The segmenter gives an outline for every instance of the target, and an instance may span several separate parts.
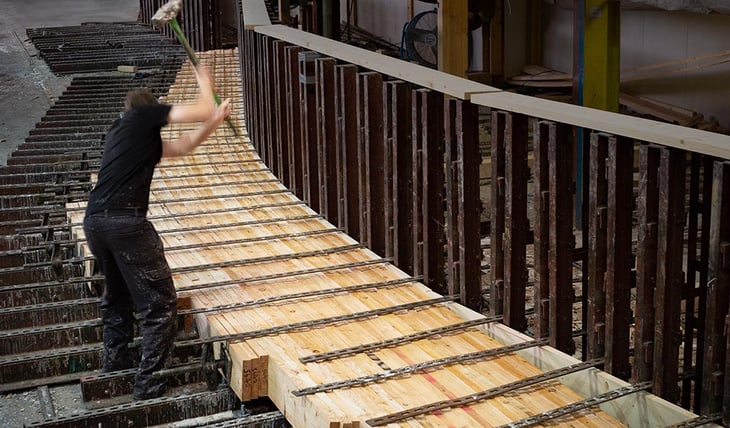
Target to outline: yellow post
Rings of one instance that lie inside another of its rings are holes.
[[[585,0],[584,33],[584,53],[583,100],[584,106],[617,112],[619,108],[620,72],[620,2],[615,0]]]
[[[468,67],[468,39],[467,35],[468,31],[467,21],[468,17],[468,0],[449,0],[439,2],[438,13],[438,66],[439,70],[461,77],[465,77]]]

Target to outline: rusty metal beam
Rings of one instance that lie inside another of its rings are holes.
[[[285,48],[285,80],[287,117],[291,120],[287,127],[288,135],[288,151],[290,154],[289,172],[290,184],[289,188],[298,198],[303,199],[304,193],[304,171],[303,167],[304,159],[302,145],[301,102],[299,78],[299,65],[298,58],[303,49],[297,46],[289,46]]]
[[[534,200],[533,204],[534,216],[534,239],[533,243],[534,253],[534,276],[533,295],[535,312],[534,333],[536,338],[545,338],[550,337],[550,267],[549,260],[550,238],[550,181],[549,142],[550,138],[554,138],[555,123],[546,121],[540,121],[535,124],[533,135],[534,145]]]
[[[630,377],[631,370],[629,358],[631,318],[631,296],[632,282],[631,271],[633,266],[632,249],[633,170],[633,142],[622,137],[610,136],[608,140],[607,178],[608,182],[608,208],[606,272],[604,285],[606,296],[606,339],[605,370],[613,375],[625,380]]]
[[[504,143],[505,163],[505,196],[504,263],[504,312],[505,324],[518,331],[525,331],[527,327],[525,308],[527,277],[526,254],[529,226],[527,216],[527,183],[529,175],[529,170],[527,161],[528,139],[528,123],[527,116],[504,112],[505,118]]]
[[[504,279],[505,273],[504,258],[505,206],[505,136],[507,115],[498,111],[493,111],[491,121],[491,183],[490,188],[491,192],[490,221],[490,262],[491,270],[490,312],[494,315],[500,315],[504,313]]]
[[[384,188],[384,168],[383,111],[383,75],[375,72],[363,72],[358,74],[358,114],[359,142],[358,146],[360,170],[360,189],[361,195],[360,202],[361,210],[360,225],[361,239],[372,251],[381,256],[385,255]]]
[[[286,82],[286,49],[289,45],[283,41],[275,40],[273,45],[274,53],[274,72],[272,78],[275,83],[274,87],[275,121],[278,137],[276,144],[278,156],[277,163],[278,176],[287,188],[291,188],[290,174],[291,154],[288,140],[289,136],[288,129],[291,125],[292,120],[288,117]]]
[[[701,309],[706,307],[708,258],[712,183],[713,158],[696,153],[691,153],[688,209],[689,219],[687,229],[687,273],[683,294],[685,298],[685,319],[683,343],[683,372],[695,374],[682,380],[681,403],[682,407],[698,412],[701,408],[702,389],[701,384],[703,364],[705,311]]]
[[[104,373],[102,372],[96,372],[81,377],[80,382],[81,392],[83,401],[86,402],[109,399],[115,397],[132,394],[133,390],[134,380],[137,369],[133,368],[131,369]],[[200,360],[196,359],[191,361],[184,365],[176,365],[171,367],[165,371],[169,387],[174,387],[203,382],[206,382],[206,370],[214,369],[204,367]]]
[[[394,186],[397,181],[396,164],[396,148],[393,143],[394,139],[393,134],[398,131],[394,124],[395,119],[394,114],[397,107],[392,103],[393,99],[393,92],[398,88],[392,84],[403,83],[400,81],[394,81],[390,82],[384,82],[383,89],[383,139],[384,147],[383,172],[384,178],[383,195],[384,215],[383,219],[384,245],[384,257],[394,257],[395,251],[394,240],[396,208],[399,202],[396,198],[397,190]]]
[[[331,224],[338,224],[337,163],[337,150],[336,141],[337,123],[335,115],[335,68],[337,61],[332,58],[320,58],[315,61],[317,121],[316,149],[319,167],[317,172],[319,176],[319,200],[320,212]]]
[[[4,308],[0,313],[0,324],[4,328],[8,330],[28,328],[50,324],[56,324],[91,319],[99,317],[99,298],[89,298],[24,306],[18,306],[10,308]]]
[[[238,30],[239,44],[239,48],[241,52],[239,64],[241,76],[241,95],[244,102],[244,119],[249,137],[251,138],[254,145],[253,136],[256,135],[255,128],[256,124],[254,118],[253,106],[254,90],[253,68],[255,47],[255,32],[251,30],[246,30],[244,24],[242,6],[240,2],[236,2],[237,11],[239,15],[239,26]]]
[[[606,176],[608,145],[605,140],[607,134],[592,133],[590,137],[590,148],[588,212],[589,223],[588,232],[588,271],[587,310],[587,346],[586,355],[588,359],[601,358],[605,355],[606,304],[605,281],[607,254],[608,186]]]
[[[664,148],[661,154],[659,174],[659,196],[657,282],[655,294],[655,330],[653,393],[672,402],[678,401],[678,368],[679,346],[681,342],[681,332],[680,319],[683,277],[682,272],[685,184],[686,178],[685,163],[685,152],[676,149]]]
[[[385,84],[390,87],[390,97],[386,103],[390,108],[392,117],[390,123],[393,129],[390,133],[391,144],[393,179],[393,198],[396,202],[393,206],[392,229],[392,248],[391,252],[396,266],[408,273],[413,272],[413,175],[413,151],[412,134],[413,124],[411,120],[413,114],[412,109],[411,85],[401,81],[395,81]]]
[[[414,272],[421,272],[425,284],[438,293],[447,295],[444,273],[443,247],[445,243],[444,216],[444,118],[443,110],[444,100],[443,94],[428,90],[416,90],[413,95],[418,99],[411,107],[419,111],[412,118],[414,142],[413,148],[414,210]]]
[[[201,392],[180,395],[173,397],[164,397],[112,406],[101,409],[91,410],[72,415],[30,424],[27,426],[37,428],[94,428],[101,425],[120,426],[153,426],[196,417],[203,415],[214,414],[239,407],[241,403],[230,388],[221,388],[215,391]]]
[[[278,149],[281,143],[278,134],[279,129],[276,122],[276,95],[275,95],[277,83],[274,78],[275,68],[274,60],[276,55],[273,43],[275,39],[263,35],[262,40],[263,72],[265,77],[261,83],[263,92],[264,101],[256,107],[264,111],[264,120],[263,125],[266,130],[265,134],[266,156],[265,162],[269,167],[274,175],[280,178],[281,174],[279,167],[281,163],[280,159],[281,153]]]
[[[575,344],[573,340],[573,304],[575,297],[573,286],[573,265],[575,246],[573,231],[573,178],[572,169],[573,149],[571,129],[565,124],[551,124],[548,138],[549,188],[549,243],[548,254],[549,276],[549,294],[550,298],[549,317],[550,345],[571,355],[575,350]]]
[[[358,191],[357,156],[357,103],[353,102],[357,97],[357,66],[350,64],[335,65],[335,115],[337,123],[336,141],[337,153],[337,212],[338,226],[344,229],[354,240],[359,240],[360,234],[360,195]]]
[[[321,55],[312,51],[304,51],[299,53],[299,80],[301,103],[300,113],[301,129],[301,139],[303,183],[303,198],[313,210],[320,212],[319,197],[317,146],[316,142],[317,132],[316,87],[315,61]]]
[[[446,203],[448,292],[460,295],[462,304],[479,312],[482,306],[481,271],[481,245],[480,226],[481,204],[479,188],[479,167],[481,160],[479,148],[478,107],[465,101],[450,99],[445,102],[445,137]]]
[[[730,361],[727,357],[728,342],[730,337],[727,333],[728,326],[730,302],[730,224],[727,220],[730,215],[730,162],[718,162],[714,164],[711,204],[710,238],[709,245],[709,279],[707,291],[707,299],[705,329],[704,356],[702,383],[702,415],[722,411],[724,424],[730,422],[730,378],[728,374]]]
[[[702,222],[699,253],[700,252],[699,261],[697,267],[699,275],[699,291],[698,308],[705,308],[707,304],[707,298],[709,282],[709,270],[711,222],[713,183],[713,178],[711,172],[714,167],[714,159],[706,155],[703,160],[702,211]],[[695,356],[696,364],[695,369],[697,373],[703,373],[704,355],[705,325],[706,321],[705,316],[706,312],[703,310],[698,310],[697,322],[698,330],[696,347],[697,351]],[[696,376],[695,379],[694,398],[695,396],[694,409],[701,409],[702,385],[702,380],[701,376]]]
[[[632,377],[634,382],[641,382],[651,380],[653,372],[654,323],[654,292],[656,285],[657,257],[658,211],[659,188],[658,177],[658,171],[660,159],[660,148],[655,146],[643,145],[640,147],[638,209],[638,235],[636,269],[637,273],[634,339],[634,360]]]
[[[574,297],[572,286],[572,264],[574,248],[572,229],[572,180],[571,175],[572,145],[570,128],[565,125],[542,121],[535,125],[535,212],[534,241],[536,278],[535,285],[536,333],[541,337],[549,337],[551,345],[570,354],[574,349],[572,334],[572,308]]]

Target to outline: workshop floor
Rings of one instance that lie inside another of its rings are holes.
[[[50,72],[45,63],[37,56],[37,52],[26,36],[26,28],[36,28],[77,25],[86,22],[107,22],[136,21],[139,9],[139,0],[23,0],[0,0],[0,83],[0,165],[5,165],[7,157],[27,136],[29,131],[38,122],[71,80],[70,76],[59,77]]]
[[[136,21],[139,8],[139,0],[23,0],[0,0],[0,89],[0,165],[5,165],[8,156],[28,136],[28,132],[42,117],[71,80],[71,76],[58,77],[53,74],[42,60],[38,58],[36,50],[27,38],[25,29],[32,28],[79,25],[84,22],[107,22]],[[12,428],[43,420],[36,388],[24,392],[0,395],[0,425]],[[49,388],[57,415],[69,415],[82,409],[79,384]]]

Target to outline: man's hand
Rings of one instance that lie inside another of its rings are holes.
[[[230,117],[231,112],[230,103],[230,99],[226,99],[218,106],[216,110],[211,119],[211,120],[215,125],[216,127],[220,125],[224,121]]]
[[[230,103],[230,99],[225,99],[217,108],[209,118],[196,129],[183,135],[178,139],[174,141],[164,140],[162,146],[162,157],[168,157],[182,156],[191,152],[203,142],[207,139],[209,135],[229,117],[231,113]]]
[[[207,67],[201,64],[193,68],[200,91],[197,99],[194,104],[177,104],[173,105],[168,116],[168,123],[180,123],[203,122],[211,119],[214,115],[216,111],[216,101],[215,103],[213,80]]]

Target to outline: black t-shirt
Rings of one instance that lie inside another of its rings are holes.
[[[166,124],[171,105],[154,104],[138,107],[128,112],[111,126],[105,138],[104,147],[97,183],[90,193],[86,214],[90,215],[108,210],[131,208],[141,208],[145,213],[148,207],[150,186],[155,167],[162,155],[162,143],[159,130]]]

